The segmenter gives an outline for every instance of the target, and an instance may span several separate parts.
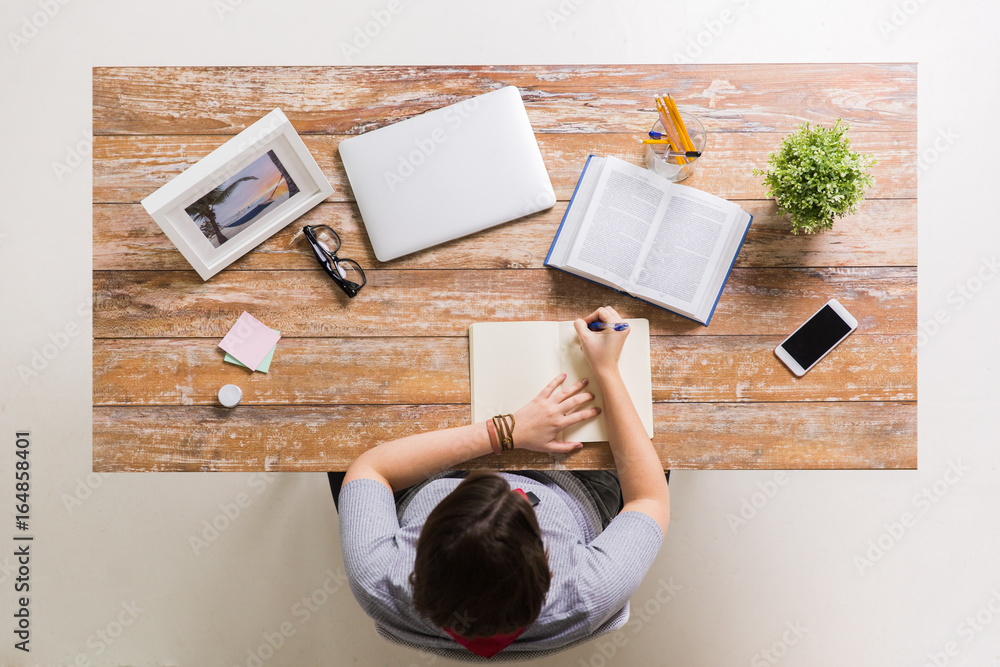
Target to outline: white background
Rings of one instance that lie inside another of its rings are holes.
[[[997,471],[997,309],[1000,281],[995,279],[999,231],[994,211],[1000,77],[996,28],[1000,14],[996,3],[924,1],[814,3],[791,0],[668,3],[512,2],[490,4],[410,2],[357,54],[342,49],[386,2],[343,3],[189,0],[170,2],[7,0],[0,10],[0,81],[3,95],[0,232],[0,388],[0,664],[223,665],[426,665],[434,660],[381,642],[342,581],[336,519],[323,475],[133,474],[90,476],[91,374],[91,232],[89,138],[92,65],[673,63],[686,54],[695,62],[919,61],[919,172],[920,323],[925,327],[940,308],[948,320],[920,345],[919,471],[792,472],[755,516],[734,530],[727,519],[774,478],[774,472],[679,472],[672,478],[673,518],[661,555],[633,600],[633,617],[623,647],[597,641],[538,665],[1000,665],[1000,518]],[[32,653],[13,651],[12,509],[14,431],[28,428],[33,438]],[[196,556],[189,541],[244,492],[251,504]],[[37,376],[22,379],[16,371],[73,323],[80,329]],[[862,573],[857,560],[872,549],[870,542],[888,547]],[[307,614],[294,606],[305,596],[324,601]],[[959,284],[979,289],[971,299],[955,298]],[[908,511],[915,521],[903,530],[891,527]],[[680,587],[668,603],[660,581]],[[917,500],[925,488],[935,502]],[[289,637],[276,640],[283,622]]]

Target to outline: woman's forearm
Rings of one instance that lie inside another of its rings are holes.
[[[475,424],[409,436],[380,445],[362,453],[348,469],[344,484],[360,477],[372,478],[382,482],[395,491],[422,482],[436,473],[456,466],[466,461],[493,452],[485,422]]]
[[[669,516],[669,495],[661,462],[649,438],[626,388],[620,372],[615,367],[598,376],[603,396],[605,421],[607,426],[609,442],[616,465],[625,504],[639,502],[661,525],[664,530]]]
[[[455,467],[468,460],[491,453],[493,449],[486,421],[475,424],[410,436],[386,443],[364,452],[349,468],[345,477],[345,483],[361,477],[378,480],[395,491],[423,481],[440,471]],[[565,454],[578,449],[582,444],[555,441],[559,432],[581,421],[595,417],[598,413],[597,408],[582,408],[594,395],[584,391],[586,381],[578,382],[567,388],[562,388],[567,375],[560,374],[541,390],[539,394],[511,417],[513,447],[542,452]]]

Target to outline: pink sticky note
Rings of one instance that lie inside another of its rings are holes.
[[[219,344],[219,346],[249,368],[255,369],[259,366],[281,337],[279,333],[266,326],[247,312],[243,312],[241,316]]]

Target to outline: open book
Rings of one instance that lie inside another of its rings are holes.
[[[536,397],[543,388],[560,373],[565,372],[568,376],[560,389],[565,389],[585,376],[592,382],[583,390],[594,394],[595,400],[585,406],[603,407],[603,399],[572,322],[502,322],[498,323],[475,323],[469,328],[472,414],[473,423],[487,420],[498,414],[512,414]],[[644,319],[629,319],[630,330],[619,361],[619,367],[629,394],[650,437],[653,435],[649,329],[648,321]],[[562,442],[600,442],[609,440],[603,414],[567,428],[558,436]]]
[[[753,218],[737,205],[694,188],[672,183],[660,175],[613,157],[602,158],[591,155],[588,160],[544,264],[563,270],[626,293],[707,325]]]

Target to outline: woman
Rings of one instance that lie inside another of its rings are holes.
[[[573,323],[604,399],[604,415],[617,471],[582,473],[527,471],[492,473],[441,473],[474,458],[503,450],[502,444],[542,452],[567,453],[583,447],[581,443],[556,442],[557,433],[568,426],[597,416],[599,409],[587,406],[594,396],[586,392],[587,378],[563,389],[564,374],[555,378],[530,402],[512,415],[482,423],[405,437],[365,451],[348,469],[342,482],[331,474],[331,483],[340,514],[340,529],[345,565],[352,591],[383,637],[422,650],[457,659],[525,659],[556,651],[621,627],[628,619],[628,602],[659,551],[669,520],[669,492],[660,462],[626,390],[617,365],[628,331],[590,331],[588,323],[623,321],[609,306]]]

